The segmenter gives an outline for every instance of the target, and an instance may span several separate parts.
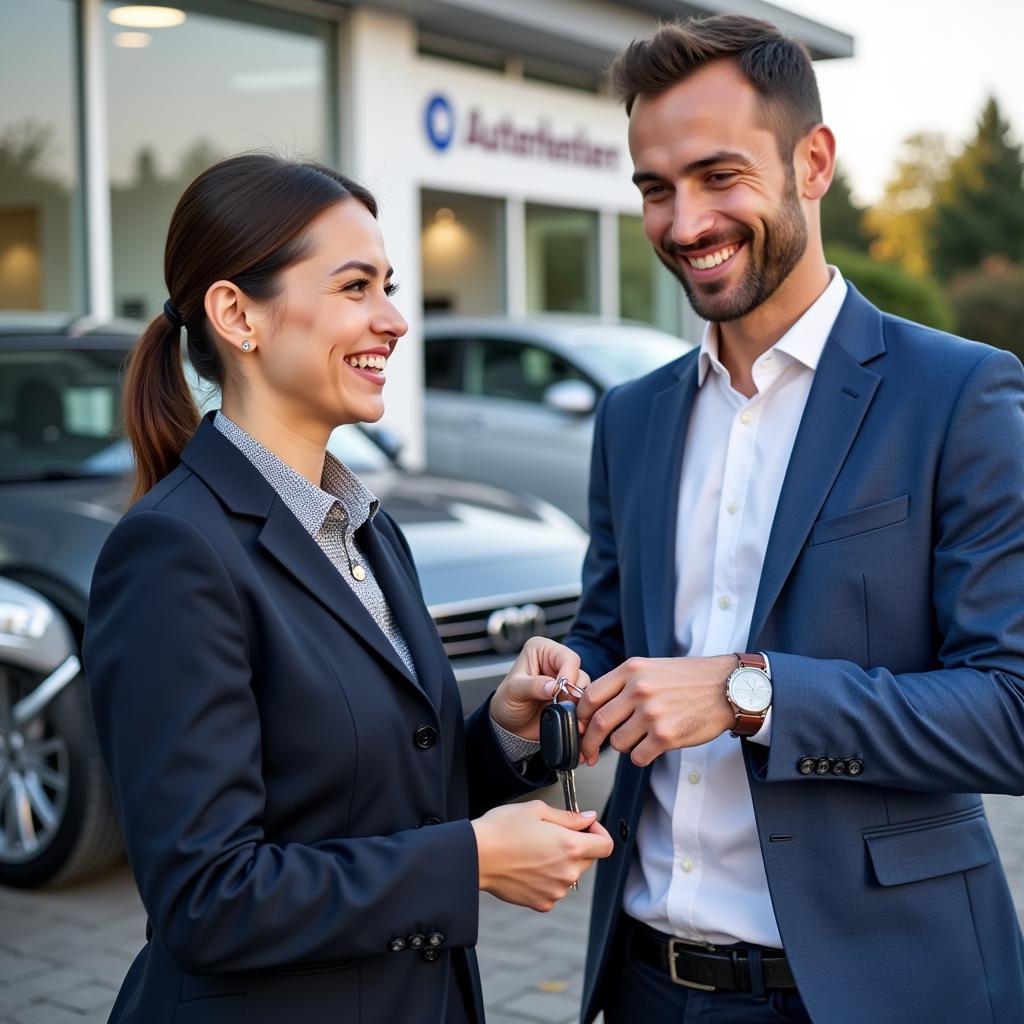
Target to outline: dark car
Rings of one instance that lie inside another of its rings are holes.
[[[13,324],[0,322],[0,884],[29,886],[79,877],[97,870],[119,855],[120,841],[92,728],[84,680],[78,661],[91,574],[100,548],[127,504],[130,451],[119,431],[121,374],[138,326],[92,327],[83,322],[26,321],[23,317]],[[456,673],[467,707],[476,705],[504,674],[524,641],[532,635],[564,636],[575,613],[586,537],[568,517],[547,504],[486,486],[405,472],[358,427],[344,427],[334,432],[329,447],[361,476],[402,526],[415,556],[426,600]]]

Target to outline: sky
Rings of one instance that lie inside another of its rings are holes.
[[[948,137],[956,149],[974,134],[975,121],[988,95],[994,93],[1018,143],[1024,139],[1024,3],[1020,0],[845,0],[774,0],[780,6],[854,35],[854,58],[816,62],[825,121],[836,132],[839,158],[860,203],[877,201],[898,158],[902,139],[916,131],[939,131]]]

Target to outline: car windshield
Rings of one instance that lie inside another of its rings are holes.
[[[0,350],[0,480],[68,479],[78,477],[119,476],[131,470],[131,448],[121,432],[122,367],[126,359],[125,349],[48,349]],[[390,466],[390,460],[376,444],[354,424],[337,428],[329,438],[328,449],[356,474],[382,471]],[[219,407],[219,390],[186,373],[199,409],[203,412]]]
[[[0,350],[0,479],[47,478],[99,475],[111,472],[105,465],[118,442],[121,413],[121,381],[119,371],[126,357],[123,349],[50,350],[34,348]]]
[[[573,347],[589,364],[601,367],[604,371],[603,377],[611,384],[621,383],[643,375],[685,354],[690,346],[679,339],[640,328],[633,329],[622,327],[606,338],[582,340]]]

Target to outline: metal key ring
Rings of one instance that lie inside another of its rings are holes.
[[[553,703],[558,701],[563,692],[577,703],[582,699],[585,689],[569,682],[565,677],[558,679],[555,691],[553,697]]]

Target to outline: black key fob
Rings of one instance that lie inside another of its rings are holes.
[[[575,703],[567,700],[546,705],[541,711],[540,730],[541,757],[547,768],[552,771],[572,771],[578,767],[579,753],[579,735],[577,721],[577,712]]]

